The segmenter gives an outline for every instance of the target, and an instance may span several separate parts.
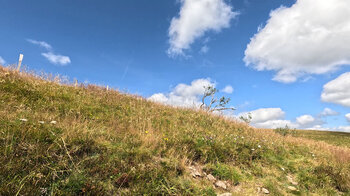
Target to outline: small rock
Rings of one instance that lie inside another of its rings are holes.
[[[227,187],[225,183],[225,182],[219,180],[219,181],[216,182],[215,185],[216,186],[220,188],[227,189]]]
[[[25,119],[18,119],[23,122],[27,122],[29,120]]]
[[[57,124],[57,121],[51,121],[50,124]]]
[[[223,193],[221,194],[217,195],[219,196],[232,196],[232,194],[230,193]]]
[[[293,186],[288,186],[287,188],[292,191],[296,191],[298,189]]]
[[[270,192],[265,188],[263,188],[261,189],[264,194],[269,194]]]
[[[208,174],[210,175],[207,175],[207,179],[211,181],[216,181],[216,179],[212,174]]]
[[[292,177],[291,176],[287,176],[288,181],[293,185],[295,186],[299,184],[298,183],[294,181]]]
[[[194,167],[192,167],[192,166],[188,168],[191,170],[191,174],[194,178],[199,177],[201,177],[201,173]]]

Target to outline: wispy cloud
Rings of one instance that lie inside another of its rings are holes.
[[[0,64],[3,65],[7,62],[0,56]]]
[[[44,41],[39,41],[31,39],[27,39],[28,42],[41,47],[45,48],[48,52],[44,52],[40,54],[47,59],[50,62],[57,65],[66,65],[70,63],[71,63],[70,57],[54,53],[53,51],[53,47],[51,45]]]
[[[329,108],[325,108],[320,114],[321,117],[334,116],[339,115],[339,113]]]
[[[48,50],[52,50],[52,46],[46,42],[44,41],[39,41],[31,39],[27,39],[27,41],[33,44],[38,45],[41,47],[42,47]]]
[[[71,63],[71,61],[69,57],[68,56],[58,55],[60,54],[55,54],[51,52],[46,52],[48,53],[42,53],[42,57],[43,56],[47,59],[52,63],[54,64],[65,65]]]

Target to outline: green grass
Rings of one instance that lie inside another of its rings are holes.
[[[297,130],[294,135],[296,137],[301,137],[315,140],[322,141],[326,142],[330,144],[339,146],[350,147],[350,133],[343,132],[327,131],[323,131],[305,130]]]
[[[0,68],[0,195],[133,195],[213,195],[224,192],[234,192],[239,189],[238,195],[257,195],[257,187],[264,187],[270,190],[271,194],[282,195],[290,194],[315,195],[336,194],[343,195],[350,194],[350,149],[345,145],[341,147],[299,137],[283,136],[271,130],[254,129],[242,123],[198,110],[175,108],[150,102],[140,97],[130,95],[92,85],[81,85],[77,87],[67,84],[60,84],[59,78],[47,77],[39,77],[26,73],[19,74],[6,68]],[[230,188],[226,191],[213,187],[213,183],[204,178],[193,178],[188,169],[192,165],[199,165],[205,171],[230,184]],[[286,189],[289,185],[286,175],[292,175],[297,183],[298,191],[294,193]],[[52,125],[50,121],[58,121]],[[336,135],[334,140],[340,139]]]

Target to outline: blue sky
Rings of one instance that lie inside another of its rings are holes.
[[[346,5],[350,6],[348,0],[322,0],[313,6],[311,0],[230,0],[174,0],[170,1],[158,0],[141,1],[137,0],[99,1],[83,0],[36,0],[32,1],[18,0],[0,0],[0,63],[7,65],[16,63],[19,52],[24,54],[24,64],[34,70],[63,75],[85,82],[107,85],[124,91],[141,95],[152,100],[174,105],[187,106],[191,103],[195,105],[200,97],[202,84],[213,84],[222,92],[220,94],[231,98],[231,106],[238,108],[234,115],[245,115],[247,111],[253,114],[253,125],[259,127],[273,127],[287,125],[308,129],[312,128],[350,131],[350,115],[346,116],[350,111],[350,102],[347,98],[350,93],[350,76],[341,74],[349,72],[350,54],[348,48],[350,44],[350,13]],[[233,92],[222,90],[227,86],[232,86]],[[323,87],[328,83],[327,89]]]

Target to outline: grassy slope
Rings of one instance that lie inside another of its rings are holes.
[[[57,82],[39,79],[25,73],[19,74],[0,67],[0,195],[26,194],[31,195],[47,194],[64,195],[90,194],[95,195],[114,195],[118,193],[125,195],[145,194],[154,195],[213,195],[226,191],[213,187],[211,182],[203,178],[192,178],[187,167],[195,164],[219,179],[225,180],[231,185],[228,191],[241,195],[257,195],[257,187],[266,187],[272,195],[301,194],[350,194],[350,149],[307,139],[281,135],[269,130],[255,129],[246,125],[198,111],[187,109],[177,109],[149,102],[139,97],[127,95],[90,85],[76,88],[68,85],[61,85]],[[288,174],[299,184],[295,187],[300,191],[290,191],[287,187],[292,184],[286,179]],[[58,124],[49,124],[53,119]],[[28,122],[20,121],[24,117]],[[37,121],[45,121],[44,125]]]
[[[307,130],[297,130],[293,136],[298,137],[308,138],[310,139],[322,141],[327,142],[327,143],[339,146],[349,147],[350,149],[350,133],[341,132],[325,131],[317,131],[311,130],[313,131]]]

